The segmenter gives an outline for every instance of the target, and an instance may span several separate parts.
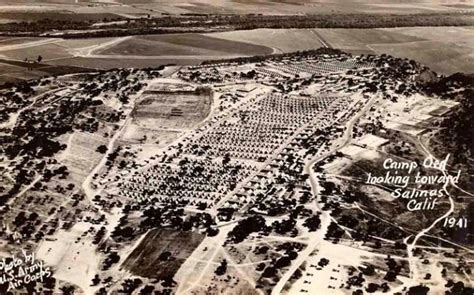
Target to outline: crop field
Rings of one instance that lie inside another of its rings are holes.
[[[410,42],[423,41],[420,37],[405,35],[402,33],[387,31],[380,29],[316,29],[324,39],[329,41],[332,46],[336,48],[353,49],[366,49],[366,45],[371,44],[376,44],[380,43],[387,44],[393,44]]]
[[[127,38],[102,38],[63,40],[37,43],[46,38],[0,38],[0,55],[8,59],[23,61],[26,57],[32,61],[41,55],[44,62],[54,65],[71,66],[96,69],[157,67],[161,65],[195,65],[205,60],[243,56],[261,55],[282,52],[291,52],[322,47],[324,43],[334,48],[338,48],[354,54],[389,54],[399,57],[414,59],[443,74],[451,74],[458,71],[474,73],[473,53],[474,45],[474,29],[470,27],[410,27],[408,28],[367,29],[262,29],[201,34],[146,35]],[[16,78],[16,71],[6,69],[3,73],[12,77],[7,80]]]
[[[17,21],[35,21],[48,18],[48,19],[66,21],[64,20],[73,21],[99,21],[105,18],[110,19],[120,19],[124,18],[116,14],[110,13],[81,13],[79,14],[61,10],[59,11],[47,11],[37,12],[32,11],[10,12],[0,12],[0,20]]]
[[[120,58],[109,57],[111,58],[101,57],[97,58],[89,57],[74,57],[48,61],[48,63],[56,65],[63,65],[96,69],[128,68],[140,68],[157,67],[161,65],[196,65],[207,58],[191,58],[183,59],[178,56],[174,58],[144,58],[128,59],[125,55]]]
[[[229,40],[220,39],[199,34],[171,34],[169,35],[151,35],[136,37],[126,40],[112,47],[101,51],[95,52],[95,54],[108,55],[137,55],[150,56],[173,55],[227,55],[231,54],[242,55],[259,55],[272,53],[271,49],[264,46],[251,44]]]
[[[132,37],[122,40],[115,38],[65,39],[49,40],[45,38],[8,38],[0,39],[0,57],[11,60],[22,61],[26,59],[35,60],[41,55],[43,62],[54,65],[82,67],[96,69],[127,68],[142,68],[173,64],[182,65],[194,65],[208,59],[213,59],[233,57],[244,55],[259,55],[273,53],[272,49],[264,46],[220,39],[198,34],[176,34],[172,35],[152,35]]]
[[[6,46],[9,45],[15,45],[30,42],[39,40],[43,39],[40,37],[0,37],[0,47]]]
[[[17,65],[4,63],[0,63],[0,85],[9,82],[17,82],[28,79],[33,79],[48,75],[44,72],[35,70],[28,70],[24,67]]]
[[[470,46],[474,43],[473,34],[474,27],[468,27],[435,27],[431,28],[421,27],[395,28],[384,28],[379,30],[386,32],[402,34],[406,36],[414,36],[426,40],[439,41],[441,38],[443,42],[456,43],[462,46]],[[442,35],[442,38],[439,37]]]
[[[442,42],[428,41],[423,42],[419,42],[406,44],[398,44],[388,45],[384,44],[376,45],[371,45],[377,53],[383,52],[391,55],[404,57],[415,60],[427,65],[432,69],[438,72],[446,74],[451,74],[457,72],[474,73],[474,62],[473,49],[452,44],[447,44]]]
[[[6,75],[0,75],[0,85],[2,85],[6,83],[16,83],[22,81],[22,79]]]
[[[229,40],[241,41],[270,47],[279,52],[290,52],[320,47],[324,45],[320,42],[319,35],[328,46],[356,54],[390,54],[397,57],[409,58],[425,64],[434,70],[444,74],[451,74],[460,71],[470,73],[474,72],[473,54],[474,47],[474,32],[471,27],[411,27],[409,28],[365,29],[261,29],[246,31],[239,31],[212,33],[206,35]]]
[[[7,82],[17,82],[23,80],[35,79],[47,76],[54,75],[63,75],[73,73],[86,72],[91,71],[90,69],[72,66],[68,66],[43,64],[26,63],[26,62],[12,60],[0,59],[0,85],[1,85]]]
[[[206,34],[209,36],[225,39],[225,40],[246,42],[261,45],[272,48],[278,52],[291,52],[301,50],[313,49],[321,47],[322,44],[311,29],[257,29],[256,30],[244,31],[235,31],[214,33]]]
[[[32,71],[25,71],[19,70],[21,71],[14,71],[1,76],[7,76],[23,80],[35,79],[41,77],[48,76],[48,74],[46,72],[34,70]]]
[[[193,92],[176,94],[170,93],[163,94],[150,91],[141,98],[134,111],[134,119],[137,125],[144,127],[153,128],[161,127],[165,126],[172,129],[177,128],[188,128],[202,121],[208,114],[210,110],[211,101],[209,95],[197,95]]]
[[[248,54],[250,55],[257,54],[271,53],[271,51],[263,46],[249,44],[239,41],[228,41],[200,34],[171,34],[169,35],[158,35],[144,36],[143,38],[151,40],[165,42],[178,45],[187,46],[230,53],[237,53],[245,55]]]
[[[115,37],[104,37],[102,38],[98,38],[76,39],[66,39],[62,40],[57,43],[67,49],[72,49],[87,48],[87,47],[100,45],[104,43],[109,42],[116,39]]]
[[[450,5],[444,1],[375,1],[359,1],[355,0],[347,1],[318,1],[314,0],[308,1],[296,0],[288,1],[252,0],[214,1],[216,0],[184,1],[130,0],[111,1],[103,0],[94,1],[90,0],[46,0],[42,1],[34,0],[0,0],[0,23],[5,23],[17,21],[33,21],[44,19],[84,21],[100,21],[104,19],[121,19],[148,16],[160,16],[164,13],[175,14],[193,13],[214,14],[244,14],[257,13],[267,15],[324,14],[353,13],[376,13],[385,14],[396,13],[403,14],[464,11],[473,9],[473,5],[463,4],[456,4]]]
[[[145,277],[150,278],[162,279],[167,278],[172,278],[182,264],[202,241],[205,236],[191,232],[185,232],[162,229],[151,230],[147,235],[125,260],[122,266],[134,274]],[[165,252],[171,253],[166,259],[160,256]]]
[[[20,49],[9,50],[5,51],[0,51],[0,55],[4,56],[6,58],[16,60],[24,60],[26,57],[30,60],[36,60],[37,56],[42,56],[45,61],[52,59],[65,58],[72,56],[61,46],[53,43],[45,44],[33,47],[29,47]]]
[[[14,72],[17,71],[22,70],[22,68],[17,66],[1,63],[0,64],[0,73]]]
[[[132,38],[132,39],[122,42],[110,48],[106,49],[102,51],[95,52],[96,54],[105,55],[134,55],[149,56],[172,55],[222,55],[223,53],[218,51],[208,50],[200,48],[195,48],[148,40],[137,38]]]
[[[423,1],[414,1],[410,2],[402,1],[369,1],[305,1],[301,0],[287,1],[240,0],[226,1],[215,1],[211,0],[191,1],[181,1],[174,3],[168,1],[136,0],[122,0],[117,2],[129,4],[134,3],[135,7],[139,7],[150,10],[171,13],[240,13],[244,14],[251,13],[274,14],[301,14],[305,13],[320,14],[358,12],[391,13],[395,12],[400,13],[406,13],[440,11],[448,11],[458,9],[464,9],[467,7],[454,7],[446,6],[440,1],[430,1],[430,3],[423,3]]]
[[[474,72],[474,66],[472,53],[474,49],[474,31],[469,27],[432,27],[428,28],[416,27],[408,28],[366,29],[317,29],[320,35],[333,47],[348,51],[354,53],[389,54],[398,57],[413,59],[426,65],[436,71],[443,74],[451,74],[457,72],[463,72],[470,73]]]

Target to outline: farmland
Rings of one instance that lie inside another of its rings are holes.
[[[173,278],[175,274],[183,263],[200,243],[203,240],[204,236],[191,232],[185,233],[164,229],[166,230],[154,230],[149,232],[141,242],[126,259],[121,266],[135,275],[148,278],[163,279]]]
[[[472,53],[474,49],[474,33],[471,27],[442,27],[426,28],[414,27],[412,28],[390,28],[370,30],[346,29],[317,29],[321,36],[335,48],[339,48],[350,52],[370,54],[389,54],[394,56],[412,59],[421,62],[436,71],[445,74],[450,74],[458,72],[474,73]]]
[[[216,1],[210,0],[192,1],[188,0],[177,3],[170,1],[135,0],[105,1],[46,0],[47,1],[24,0],[20,2],[11,0],[1,0],[0,4],[5,11],[1,19],[5,21],[11,21],[15,19],[32,20],[41,18],[62,19],[68,17],[74,19],[80,19],[99,20],[105,17],[110,18],[126,17],[130,18],[149,14],[156,16],[167,13],[171,14],[188,13],[220,14],[227,13],[245,14],[258,12],[264,14],[300,14],[304,13],[317,14],[326,14],[356,12],[365,13],[369,12],[380,13],[401,13],[440,12],[466,10],[473,9],[473,5],[465,4],[449,4],[444,1],[392,1],[388,0],[380,1],[338,1],[300,1],[243,1],[239,0],[227,1]]]
[[[256,45],[235,41],[230,41],[198,34],[174,34],[172,35],[156,35],[133,37],[104,50],[95,51],[94,54],[106,56],[109,55],[126,55],[155,56],[165,56],[169,55],[176,56],[184,56],[189,55],[196,56],[205,55],[209,56],[230,55],[260,55],[272,53],[271,49],[260,45]]]
[[[9,82],[13,83],[22,81],[27,80],[35,79],[52,75],[61,75],[73,73],[89,72],[93,70],[85,68],[72,66],[41,64],[26,63],[26,62],[12,60],[0,59],[0,85]]]
[[[184,56],[172,56],[150,57],[143,57],[141,56],[133,58],[125,55],[121,56],[86,57],[73,57],[57,60],[48,61],[48,63],[55,65],[68,65],[87,68],[98,69],[129,68],[150,68],[148,67],[156,68],[163,65],[177,65],[181,66],[188,65],[196,65],[207,59],[207,56],[189,56],[189,59]],[[225,56],[216,56],[213,58],[225,58]]]
[[[0,41],[0,56],[12,61],[36,60],[39,55],[44,63],[59,66],[71,66],[96,69],[106,69],[122,67],[127,68],[135,68],[156,67],[160,65],[173,64],[183,65],[196,64],[206,59],[222,58],[240,56],[260,55],[272,53],[272,49],[265,46],[221,39],[198,34],[175,34],[171,35],[144,36],[121,38],[100,38],[67,40],[47,38],[5,38]],[[14,78],[22,79],[13,68],[8,68],[4,73]],[[33,76],[42,76],[38,74]]]
[[[428,28],[418,27],[405,28],[359,29],[312,29],[312,31],[317,32],[319,36],[312,35],[309,30],[280,30],[260,29],[249,31],[237,31],[208,34],[229,40],[243,40],[247,42],[271,47],[284,52],[290,52],[304,49],[308,47],[317,45],[319,37],[332,47],[356,54],[388,54],[398,57],[413,59],[420,62],[442,74],[451,74],[457,72],[474,73],[472,58],[472,53],[474,49],[474,32],[472,27],[432,27]]]
[[[419,61],[443,74],[450,74],[456,72],[474,72],[473,63],[468,61],[472,58],[474,28],[470,27],[436,27],[430,28],[415,27],[411,28],[355,29],[261,29],[246,31],[237,31],[202,34],[182,34],[137,36],[122,38],[101,38],[65,40],[61,39],[32,38],[3,38],[0,42],[0,56],[14,60],[35,59],[41,54],[45,63],[61,66],[73,66],[87,68],[107,69],[121,67],[143,68],[169,64],[186,65],[198,64],[204,60],[241,56],[262,55],[274,52],[291,52],[326,46],[342,49],[355,54],[387,54]],[[25,74],[19,75],[14,68],[6,68],[3,80],[15,80],[41,75]]]
[[[289,52],[312,49],[322,47],[323,45],[314,33],[312,29],[304,30],[306,29],[256,29],[256,30],[213,33],[207,34],[210,36],[226,40],[230,40],[244,42],[266,46],[272,48],[277,52]]]
[[[84,21],[100,21],[104,19],[123,19],[125,18],[117,14],[109,13],[74,13],[67,11],[50,11],[36,12],[32,11],[28,12],[23,11],[17,12],[0,12],[0,18],[3,22],[8,21],[10,22],[15,21],[35,21],[45,19],[45,18],[53,20]]]
[[[60,46],[54,43],[46,44],[35,46],[32,52],[30,48],[26,48],[22,50],[15,49],[2,51],[1,54],[6,58],[16,60],[23,60],[26,58],[32,60],[36,59],[39,56],[45,56],[48,60],[69,57],[70,55]]]

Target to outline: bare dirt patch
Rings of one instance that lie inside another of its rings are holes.
[[[163,93],[159,91],[146,91],[136,106],[133,113],[134,123],[142,127],[153,128],[178,129],[189,128],[202,121],[209,114],[211,103],[211,99],[209,95],[205,94],[200,95],[194,92],[177,92]]]

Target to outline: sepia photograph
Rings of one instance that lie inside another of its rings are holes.
[[[474,0],[0,0],[0,294],[161,295],[474,295]]]

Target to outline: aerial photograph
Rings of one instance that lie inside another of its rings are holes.
[[[474,0],[0,0],[0,295],[32,294],[295,295],[367,294],[420,295],[474,295]]]

